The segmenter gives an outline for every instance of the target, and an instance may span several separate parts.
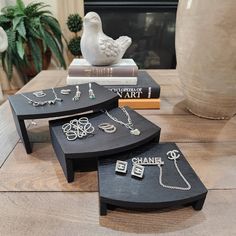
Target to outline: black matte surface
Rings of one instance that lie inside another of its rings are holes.
[[[95,83],[92,83],[92,88],[96,97],[95,99],[90,99],[88,92],[89,88],[89,84],[88,83],[80,85],[81,96],[78,102],[72,100],[76,92],[76,86],[74,85],[54,88],[58,98],[62,98],[64,100],[61,102],[57,102],[52,105],[47,104],[43,106],[34,107],[32,104],[29,104],[27,99],[20,94],[13,95],[9,97],[11,107],[13,116],[18,133],[25,147],[25,149],[28,154],[32,152],[31,146],[25,125],[24,120],[29,119],[37,119],[71,115],[84,112],[91,111],[95,112],[105,108],[110,109],[118,106],[118,95]],[[42,98],[38,98],[33,95],[33,92],[28,93],[24,93],[27,97],[35,101],[44,101],[53,100],[55,97],[53,93],[52,89],[43,90],[46,94],[46,96]],[[71,93],[68,95],[64,95],[60,93],[60,89],[67,89],[69,88],[71,89]]]
[[[82,139],[78,139],[74,141],[68,141],[66,137],[61,128],[64,123],[68,122],[72,119],[82,117],[80,116],[76,116],[68,118],[50,121],[50,129],[51,133],[58,143],[67,158],[73,158],[96,157],[104,155],[109,155],[131,149],[143,144],[155,138],[159,139],[160,133],[160,128],[136,112],[129,108],[127,108],[134,125],[134,128],[138,128],[142,133],[138,136],[130,134],[130,130],[124,126],[117,123],[110,119],[105,113],[101,112],[85,115],[84,116],[88,117],[90,122],[95,128],[94,135]],[[98,125],[105,122],[106,123],[114,124],[117,128],[116,132],[112,134],[108,134],[98,128]],[[127,118],[120,108],[114,108],[108,112],[120,120],[127,122]]]
[[[134,150],[108,158],[99,159],[98,164],[99,186],[99,190],[101,205],[101,214],[106,214],[106,204],[116,206],[131,208],[157,208],[172,207],[172,206],[189,204],[193,206],[195,210],[200,210],[202,208],[207,192],[207,190],[198,177],[185,158],[182,153],[177,162],[180,169],[183,174],[192,186],[190,190],[186,191],[163,188],[159,183],[159,170],[158,166],[145,166],[144,177],[142,180],[131,177],[132,161],[130,160],[134,157],[161,157],[164,162],[163,171],[163,183],[169,185],[185,187],[186,185],[178,173],[174,165],[174,161],[168,160],[166,153],[171,150],[175,149],[179,150],[175,143],[158,144],[154,142]],[[128,173],[125,175],[120,175],[115,173],[115,164],[117,159],[120,160],[128,160]]]
[[[17,117],[23,119],[35,119],[68,115],[82,112],[96,109],[101,109],[105,107],[109,104],[118,100],[118,96],[114,93],[109,91],[105,88],[95,83],[92,83],[92,88],[94,91],[96,99],[89,99],[88,94],[88,84],[81,84],[80,87],[81,95],[80,100],[76,102],[71,99],[75,95],[76,89],[75,85],[68,86],[56,88],[54,88],[59,98],[63,98],[63,102],[57,102],[53,105],[48,105],[43,106],[35,107],[30,104],[28,104],[28,100],[20,94],[9,96],[9,100],[14,110]],[[42,98],[38,98],[33,95],[33,92],[27,93],[23,93],[28,97],[33,100],[38,101],[46,101],[52,99],[54,99],[54,95],[51,89],[43,90],[46,94],[46,96]],[[62,95],[60,92],[61,89],[66,89],[69,88],[73,91],[68,95]]]
[[[146,119],[138,113],[127,107],[126,109],[129,113],[134,125],[134,128],[138,128],[141,132],[140,136],[135,136],[130,134],[130,130],[110,119],[104,112],[100,112],[84,115],[50,121],[49,124],[51,138],[54,150],[63,170],[68,182],[72,182],[74,179],[74,172],[76,168],[83,169],[88,169],[97,164],[97,158],[102,156],[115,154],[121,152],[123,152],[135,148],[152,140],[159,142],[160,132],[160,128]],[[86,116],[94,127],[95,131],[93,136],[86,137],[82,139],[78,139],[73,141],[68,141],[61,128],[63,124],[75,118],[77,119],[82,116]],[[112,134],[108,134],[98,128],[98,125],[105,122],[113,124],[117,127],[117,131]],[[108,112],[121,120],[127,123],[127,118],[120,108],[114,108]]]

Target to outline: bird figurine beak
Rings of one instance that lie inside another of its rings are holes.
[[[90,12],[86,14],[84,18],[84,22],[87,23],[100,24],[101,22],[101,20],[98,14],[94,12]]]
[[[90,18],[87,14],[84,18],[84,21],[89,21],[90,19]]]

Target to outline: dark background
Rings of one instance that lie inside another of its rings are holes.
[[[131,37],[133,42],[129,49],[127,51],[124,57],[129,57],[134,59],[140,69],[171,69],[176,67],[175,44],[175,31],[176,13],[178,0],[172,1],[129,1],[97,1],[85,0],[85,12],[94,11],[100,15],[102,20],[104,33],[115,39],[122,35],[126,35]]]

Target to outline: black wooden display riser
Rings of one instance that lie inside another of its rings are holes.
[[[133,210],[141,212],[146,212],[155,211],[168,208],[169,209],[174,208],[172,209],[176,209],[178,207],[187,207],[191,206],[194,210],[198,211],[202,210],[206,198],[206,194],[201,197],[202,196],[198,196],[196,201],[192,200],[185,200],[183,205],[180,201],[179,203],[176,202],[172,204],[163,204],[159,206],[155,206],[155,204],[149,205],[151,206],[145,205],[143,208],[139,205],[135,206],[133,203],[126,205],[128,204],[121,204],[121,203],[114,205],[107,203],[106,202],[106,201],[102,199],[101,198],[99,203],[100,211],[100,215],[103,216],[107,215],[108,210],[114,211],[115,210],[119,208],[122,208],[128,210]]]
[[[56,154],[56,156],[61,166],[68,183],[70,183],[74,181],[74,173],[77,172],[96,171],[97,169],[97,158],[92,157],[90,158],[78,158],[80,159],[72,158],[74,159],[67,158],[63,155],[63,151],[61,149],[60,145],[58,145],[58,142],[55,142],[56,139],[54,135],[50,131],[51,135],[51,139],[54,150]]]
[[[25,147],[25,149],[28,154],[32,152],[32,149],[25,124],[25,120],[30,119],[38,119],[54,117],[65,116],[76,114],[89,111],[97,112],[102,109],[106,109],[108,110],[118,106],[118,101],[119,97],[114,93],[109,91],[103,87],[95,83],[92,83],[92,88],[94,91],[96,99],[89,99],[88,92],[88,84],[84,84],[80,85],[81,96],[79,102],[72,101],[72,97],[74,97],[76,90],[76,86],[67,86],[53,89],[57,92],[58,97],[64,100],[61,102],[57,102],[53,105],[48,104],[44,106],[35,107],[30,104],[28,104],[28,100],[20,94],[9,96],[9,99],[12,111],[13,116],[17,131]],[[28,97],[33,100],[38,101],[45,101],[50,100],[55,98],[51,89],[44,90],[46,96],[42,98],[38,98],[33,95],[33,92],[27,93],[23,93]],[[71,93],[68,95],[62,95],[60,92],[61,89],[67,89],[71,89]]]
[[[68,141],[65,135],[62,131],[62,125],[73,119],[77,119],[82,116],[78,116],[50,121],[49,125],[52,144],[57,157],[61,165],[68,182],[72,182],[74,179],[74,173],[77,165],[82,170],[89,168],[90,165],[94,166],[98,157],[109,156],[118,153],[127,151],[154,140],[158,143],[160,135],[160,128],[149,121],[136,112],[128,108],[126,108],[130,115],[134,124],[134,127],[140,129],[141,135],[137,136],[130,134],[130,130],[110,119],[107,115],[102,112],[95,113],[86,115],[91,123],[95,128],[94,136],[92,136],[78,140],[72,141]],[[116,133],[108,134],[98,128],[98,125],[105,122],[113,124],[117,127]],[[108,111],[113,115],[119,119],[127,122],[127,118],[119,108],[115,108]],[[85,159],[87,164],[85,166]]]
[[[55,120],[49,122],[52,145],[68,182],[74,181],[74,171],[91,171],[98,169],[100,210],[100,215],[106,215],[108,209],[113,210],[118,207],[136,210],[150,210],[181,206],[191,206],[196,210],[201,210],[207,194],[207,190],[195,173],[181,152],[181,157],[178,161],[178,165],[182,173],[190,183],[192,187],[189,191],[176,190],[163,188],[159,183],[159,170],[158,166],[146,167],[143,180],[131,177],[131,169],[132,167],[131,158],[139,156],[161,156],[166,164],[163,167],[163,181],[165,184],[184,187],[184,183],[182,179],[176,171],[173,162],[166,159],[166,153],[171,150],[179,148],[173,143],[162,144],[158,145],[160,136],[160,128],[129,108],[127,110],[134,124],[134,128],[138,128],[142,133],[138,136],[131,135],[127,128],[115,122],[105,115],[101,110],[108,109],[111,114],[119,119],[127,122],[127,119],[118,107],[118,96],[103,87],[93,83],[92,86],[97,99],[92,100],[88,98],[88,84],[80,85],[81,96],[80,101],[76,102],[72,101],[72,98],[75,94],[76,90],[75,86],[68,86],[54,89],[58,95],[64,99],[63,103],[58,102],[54,105],[47,105],[43,107],[34,107],[28,104],[27,100],[19,94],[9,97],[12,112],[18,133],[25,147],[27,153],[31,153],[32,150],[25,124],[25,119],[38,119],[51,117],[64,116],[81,113],[87,111],[92,111],[95,113],[85,115],[95,127],[95,133],[93,137],[92,136],[81,140],[72,141],[68,141],[62,131],[61,126],[72,119],[82,117],[77,115],[73,117]],[[117,159],[129,161],[128,173],[124,175],[119,175],[115,173],[115,164]],[[113,124],[117,127],[117,131],[113,134],[107,134],[98,129],[98,125],[105,122]],[[61,95],[60,90],[64,88],[72,88],[71,95]],[[52,92],[50,89],[45,91],[47,95],[42,100],[46,100],[53,99]],[[25,94],[34,100],[41,100],[33,97],[32,93]]]
[[[132,163],[131,159],[134,157],[161,157],[165,163],[163,167],[163,183],[174,186],[186,187],[186,185],[178,173],[174,165],[174,162],[168,159],[166,153],[171,150],[179,148],[173,143],[159,144],[151,143],[126,153],[120,154],[107,158],[99,159],[98,170],[99,181],[100,209],[100,215],[107,215],[107,209],[114,209],[118,207],[130,209],[151,209],[149,210],[166,208],[178,206],[187,206],[191,205],[195,210],[201,210],[205,201],[207,190],[184,157],[180,151],[181,156],[177,162],[178,165],[181,171],[192,187],[190,190],[183,190],[169,189],[162,187],[159,183],[159,175],[160,171],[158,166],[145,166],[144,177],[143,179],[138,179],[131,176]],[[128,169],[127,174],[122,175],[115,173],[115,166],[116,160],[121,160],[128,161]]]

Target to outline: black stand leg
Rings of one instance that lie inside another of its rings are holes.
[[[54,141],[56,140],[54,135],[51,131],[51,129],[50,128],[51,136],[51,141],[54,148],[54,150],[56,154],[56,156],[61,166],[65,176],[68,182],[69,183],[74,181],[74,161],[71,159],[67,159],[61,149],[61,146],[56,142]]]
[[[25,124],[24,120],[19,120],[19,124],[21,132],[22,137],[22,141],[25,147],[27,154],[33,153],[32,152],[32,150],[28,135],[27,130],[25,126]]]
[[[69,159],[67,159],[63,156],[62,158],[59,154],[57,157],[60,163],[65,176],[69,184],[70,183],[74,181],[74,174],[73,161]]]
[[[107,204],[103,202],[100,200],[100,215],[103,216],[107,215]]]
[[[110,205],[107,205],[107,208],[110,210],[115,210],[116,208],[116,206],[112,205],[108,204]]]
[[[160,134],[154,138],[154,142],[159,143],[160,138]]]
[[[201,210],[204,204],[205,200],[206,197],[205,197],[203,198],[202,198],[192,204],[193,209],[196,210]]]
[[[20,137],[22,142],[23,142],[25,149],[27,153],[28,154],[32,153],[32,149],[31,146],[27,132],[27,129],[26,129],[24,120],[18,118],[12,108],[13,113],[12,111],[13,116],[17,131]]]
[[[63,169],[67,179],[68,183],[70,183],[74,181],[74,174],[73,161],[68,159],[66,159],[66,160],[65,164],[66,162],[65,171],[63,167]]]

